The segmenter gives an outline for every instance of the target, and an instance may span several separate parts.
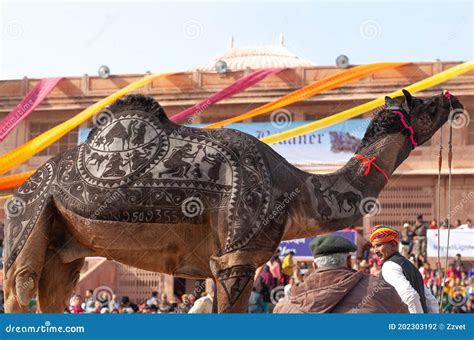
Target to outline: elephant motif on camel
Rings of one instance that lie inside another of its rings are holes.
[[[386,99],[386,106],[374,116],[356,153],[341,169],[331,174],[314,175],[295,168],[268,146],[250,135],[231,129],[201,129],[177,125],[168,119],[162,107],[154,99],[138,95],[132,95],[117,101],[106,110],[114,116],[105,125],[94,128],[84,143],[49,160],[19,188],[7,205],[5,248],[5,304],[7,312],[25,312],[32,295],[37,294],[39,311],[44,312],[62,312],[77,281],[85,256],[100,256],[139,268],[189,278],[212,278],[216,281],[218,312],[246,312],[255,271],[274,254],[281,240],[313,236],[351,227],[364,213],[356,206],[366,197],[376,198],[385,185],[387,179],[408,156],[416,143],[420,145],[427,141],[447,120],[451,110],[463,108],[456,97],[441,95],[426,99],[415,98],[405,91],[404,96]]]

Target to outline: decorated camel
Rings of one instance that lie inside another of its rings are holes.
[[[463,108],[458,99],[448,94],[424,100],[413,97],[405,91],[402,97],[386,98],[386,106],[374,116],[355,155],[338,172],[322,175],[313,175],[295,168],[268,146],[250,135],[231,129],[200,129],[177,125],[171,122],[160,105],[151,98],[135,95],[119,100],[100,115],[107,115],[106,123],[93,129],[84,143],[49,160],[17,190],[7,205],[5,245],[5,304],[7,312],[25,312],[32,295],[37,294],[39,311],[44,312],[62,312],[79,276],[85,256],[100,256],[146,270],[166,273],[187,278],[212,278],[216,281],[219,312],[245,312],[252,287],[255,270],[266,262],[275,252],[281,240],[314,236],[352,226],[364,212],[359,206],[368,198],[376,198],[393,172],[408,156],[413,148],[426,142],[447,120],[451,110]]]

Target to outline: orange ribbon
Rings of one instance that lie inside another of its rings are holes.
[[[0,177],[0,190],[6,190],[15,188],[20,186],[36,171],[29,171],[27,172],[21,173],[3,177]]]

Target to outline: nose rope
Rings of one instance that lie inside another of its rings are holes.
[[[451,116],[453,112],[453,108],[451,99],[452,95],[448,90],[443,90],[442,94],[443,94],[444,97],[448,99],[450,107],[450,115],[451,119],[454,119],[454,116]]]
[[[440,237],[441,213],[440,209],[441,195],[441,174],[443,159],[443,130],[441,126],[440,133],[439,147],[438,158],[438,166],[437,189],[437,200],[438,204],[437,211],[437,246],[438,244],[437,251],[437,270],[439,271],[442,269],[441,264],[441,258]],[[440,308],[441,306],[441,299],[440,301]]]
[[[454,118],[452,114],[453,108],[451,98],[452,96],[449,91],[443,90],[442,94],[449,100],[450,110],[450,115],[448,145],[448,205],[447,226],[447,239],[445,261],[445,271],[441,285],[441,294],[439,303],[440,307],[440,311],[442,311],[442,305],[445,287],[446,282],[447,278],[447,271],[449,254],[450,242],[451,220],[451,194],[452,186],[451,188],[452,174],[452,158],[453,154],[452,149],[452,140],[453,130],[452,121]],[[439,239],[438,241],[438,251],[440,248]]]
[[[440,271],[442,270],[441,263],[441,255],[440,253],[441,249],[440,245],[441,241],[440,242],[441,216],[441,212],[439,207],[441,200],[441,174],[443,159],[443,130],[441,127],[440,131],[440,135],[438,157],[438,166],[437,189],[437,196],[438,200],[437,215],[437,246],[438,244],[437,251],[437,270]],[[442,95],[449,100],[451,106],[451,93],[447,90],[443,90]],[[439,304],[441,309],[442,303],[442,299],[440,294]]]

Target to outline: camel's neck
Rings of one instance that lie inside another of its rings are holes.
[[[370,207],[386,184],[386,178],[373,164],[367,175],[364,174],[367,168],[363,164],[364,160],[360,160],[354,156],[340,169],[333,173],[322,175],[301,174],[300,182],[304,183],[289,210],[289,216],[285,231],[284,239],[289,239],[313,236],[321,233],[343,229],[354,225]],[[385,136],[359,150],[357,154],[369,159],[375,156],[375,164],[382,169],[389,178],[395,170],[408,156],[412,148],[408,138],[400,133]]]

